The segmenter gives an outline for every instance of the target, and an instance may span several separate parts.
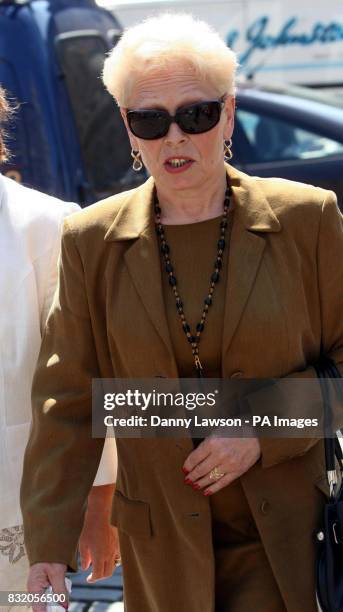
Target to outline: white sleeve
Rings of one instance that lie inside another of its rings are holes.
[[[41,336],[43,333],[52,301],[57,284],[58,272],[58,261],[61,243],[61,235],[58,231],[52,248],[49,254],[49,265],[47,271],[46,281],[45,283],[44,300],[40,315],[40,320]]]
[[[105,441],[101,458],[96,476],[92,486],[97,486],[116,483],[117,474],[117,455],[116,442],[114,437],[108,437],[107,435]]]

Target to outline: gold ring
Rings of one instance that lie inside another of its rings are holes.
[[[225,473],[220,471],[218,467],[217,466],[212,470],[211,471],[209,477],[212,480],[218,480],[224,476],[225,474]]]

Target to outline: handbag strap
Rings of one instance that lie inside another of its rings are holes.
[[[335,392],[343,397],[342,380],[341,375],[334,361],[330,358],[326,356],[322,356],[319,362],[314,365],[319,382],[323,401],[324,413],[324,436],[325,458],[327,477],[330,490],[330,497],[334,498],[336,494],[336,490],[338,482],[338,477],[336,467],[335,457],[337,457],[341,474],[343,474],[343,453],[337,432],[333,431],[333,416],[332,412],[330,388],[329,381],[337,380],[337,384],[334,385]]]
[[[343,403],[343,380],[340,372],[336,364],[332,359],[328,359],[328,372],[333,384],[336,394],[341,400]],[[335,454],[338,461],[341,473],[343,473],[343,447],[342,449],[343,441],[343,436],[341,430],[338,430],[334,439],[335,445]],[[341,438],[342,444],[340,441]]]

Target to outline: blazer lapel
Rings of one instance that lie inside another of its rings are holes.
[[[105,236],[105,240],[120,241],[126,240],[131,242],[125,253],[124,258],[132,281],[150,320],[156,329],[169,354],[170,371],[166,375],[177,378],[178,374],[172,347],[166,315],[162,287],[160,256],[155,228],[154,215],[152,203],[154,183],[151,177],[148,181],[128,196],[112,225]]]
[[[224,320],[222,354],[222,362],[225,363],[225,355],[229,348],[255,281],[262,258],[266,243],[267,233],[280,231],[281,227],[263,192],[259,189],[257,181],[228,166],[228,172],[233,190],[234,217],[230,247]]]
[[[132,244],[125,254],[125,260],[132,280],[145,308],[146,312],[159,334],[169,352],[172,352],[169,330],[166,317],[164,300],[162,290],[161,276],[160,257],[155,236],[148,231]]]

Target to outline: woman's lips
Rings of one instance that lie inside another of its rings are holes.
[[[176,158],[170,158],[164,162],[164,166],[166,170],[166,171],[173,174],[183,172],[189,169],[194,162],[192,159],[180,158],[177,160],[182,159],[182,163],[180,160],[175,163]]]

